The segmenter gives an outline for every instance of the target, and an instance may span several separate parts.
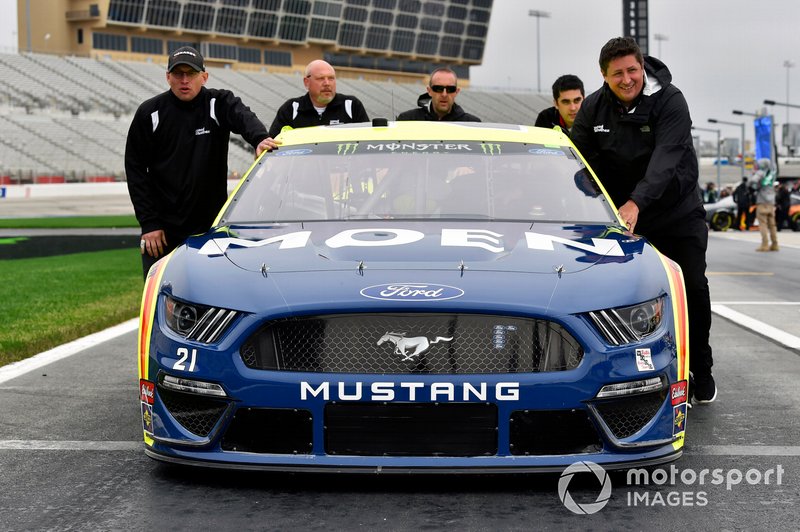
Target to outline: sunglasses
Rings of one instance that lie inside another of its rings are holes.
[[[457,90],[457,85],[432,85],[430,87],[433,92],[437,93],[441,93],[446,90],[448,94],[454,94]]]

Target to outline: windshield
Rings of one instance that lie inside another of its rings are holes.
[[[282,148],[263,157],[247,178],[222,216],[222,224],[370,219],[475,219],[602,223],[614,223],[615,216],[590,174],[569,148],[517,143],[487,143],[471,141],[396,141],[363,142],[311,144]]]

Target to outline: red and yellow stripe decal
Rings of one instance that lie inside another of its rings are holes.
[[[670,286],[673,311],[673,321],[675,325],[676,347],[678,365],[677,380],[689,380],[689,350],[688,331],[689,326],[687,310],[685,287],[681,269],[679,265],[659,252],[659,256],[665,268]]]
[[[138,371],[139,379],[151,380],[149,376],[149,361],[151,337],[158,298],[158,294],[162,276],[164,271],[164,267],[169,259],[167,256],[153,265],[148,273],[145,283],[140,311],[139,331],[137,353],[138,351]]]
[[[676,350],[678,367],[677,374],[678,381],[689,379],[689,351],[688,330],[689,324],[687,310],[685,286],[680,266],[659,252],[658,254],[666,271],[671,293]],[[685,434],[685,421],[683,421],[684,430],[676,434],[676,438],[672,445],[676,451],[683,447]],[[677,407],[673,406],[673,410]]]

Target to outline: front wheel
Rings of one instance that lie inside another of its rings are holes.
[[[713,230],[718,231],[726,231],[733,226],[734,217],[731,213],[724,211],[720,211],[713,214],[710,222],[710,226]]]

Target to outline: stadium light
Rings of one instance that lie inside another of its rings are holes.
[[[790,69],[794,67],[795,63],[789,60],[784,60],[783,65],[786,69],[786,100],[788,101],[790,97]],[[790,112],[789,106],[787,106],[786,113],[786,122],[787,126],[790,122],[789,117],[789,110]]]
[[[777,106],[783,106],[796,108],[800,108],[800,105],[795,104],[778,102],[773,100],[766,99],[762,102],[766,105]]]
[[[700,127],[692,126],[692,130],[704,131],[711,132],[715,132],[717,135],[717,159],[716,163],[717,169],[717,190],[721,190],[721,178],[720,174],[721,160],[721,149],[720,145],[721,141],[721,129],[704,128]]]
[[[745,123],[739,122],[731,122],[709,118],[708,122],[712,123],[716,123],[737,126],[741,127],[741,177],[745,177]]]
[[[731,112],[735,115],[739,115],[740,116],[744,115],[748,116],[759,117],[760,115],[756,113],[752,113],[744,111],[738,110],[734,110]]]
[[[536,47],[537,57],[537,92],[541,94],[541,86],[540,63],[540,35],[539,26],[541,18],[549,18],[551,13],[543,11],[530,9],[529,12],[529,16],[536,18],[536,35],[537,43]]]

